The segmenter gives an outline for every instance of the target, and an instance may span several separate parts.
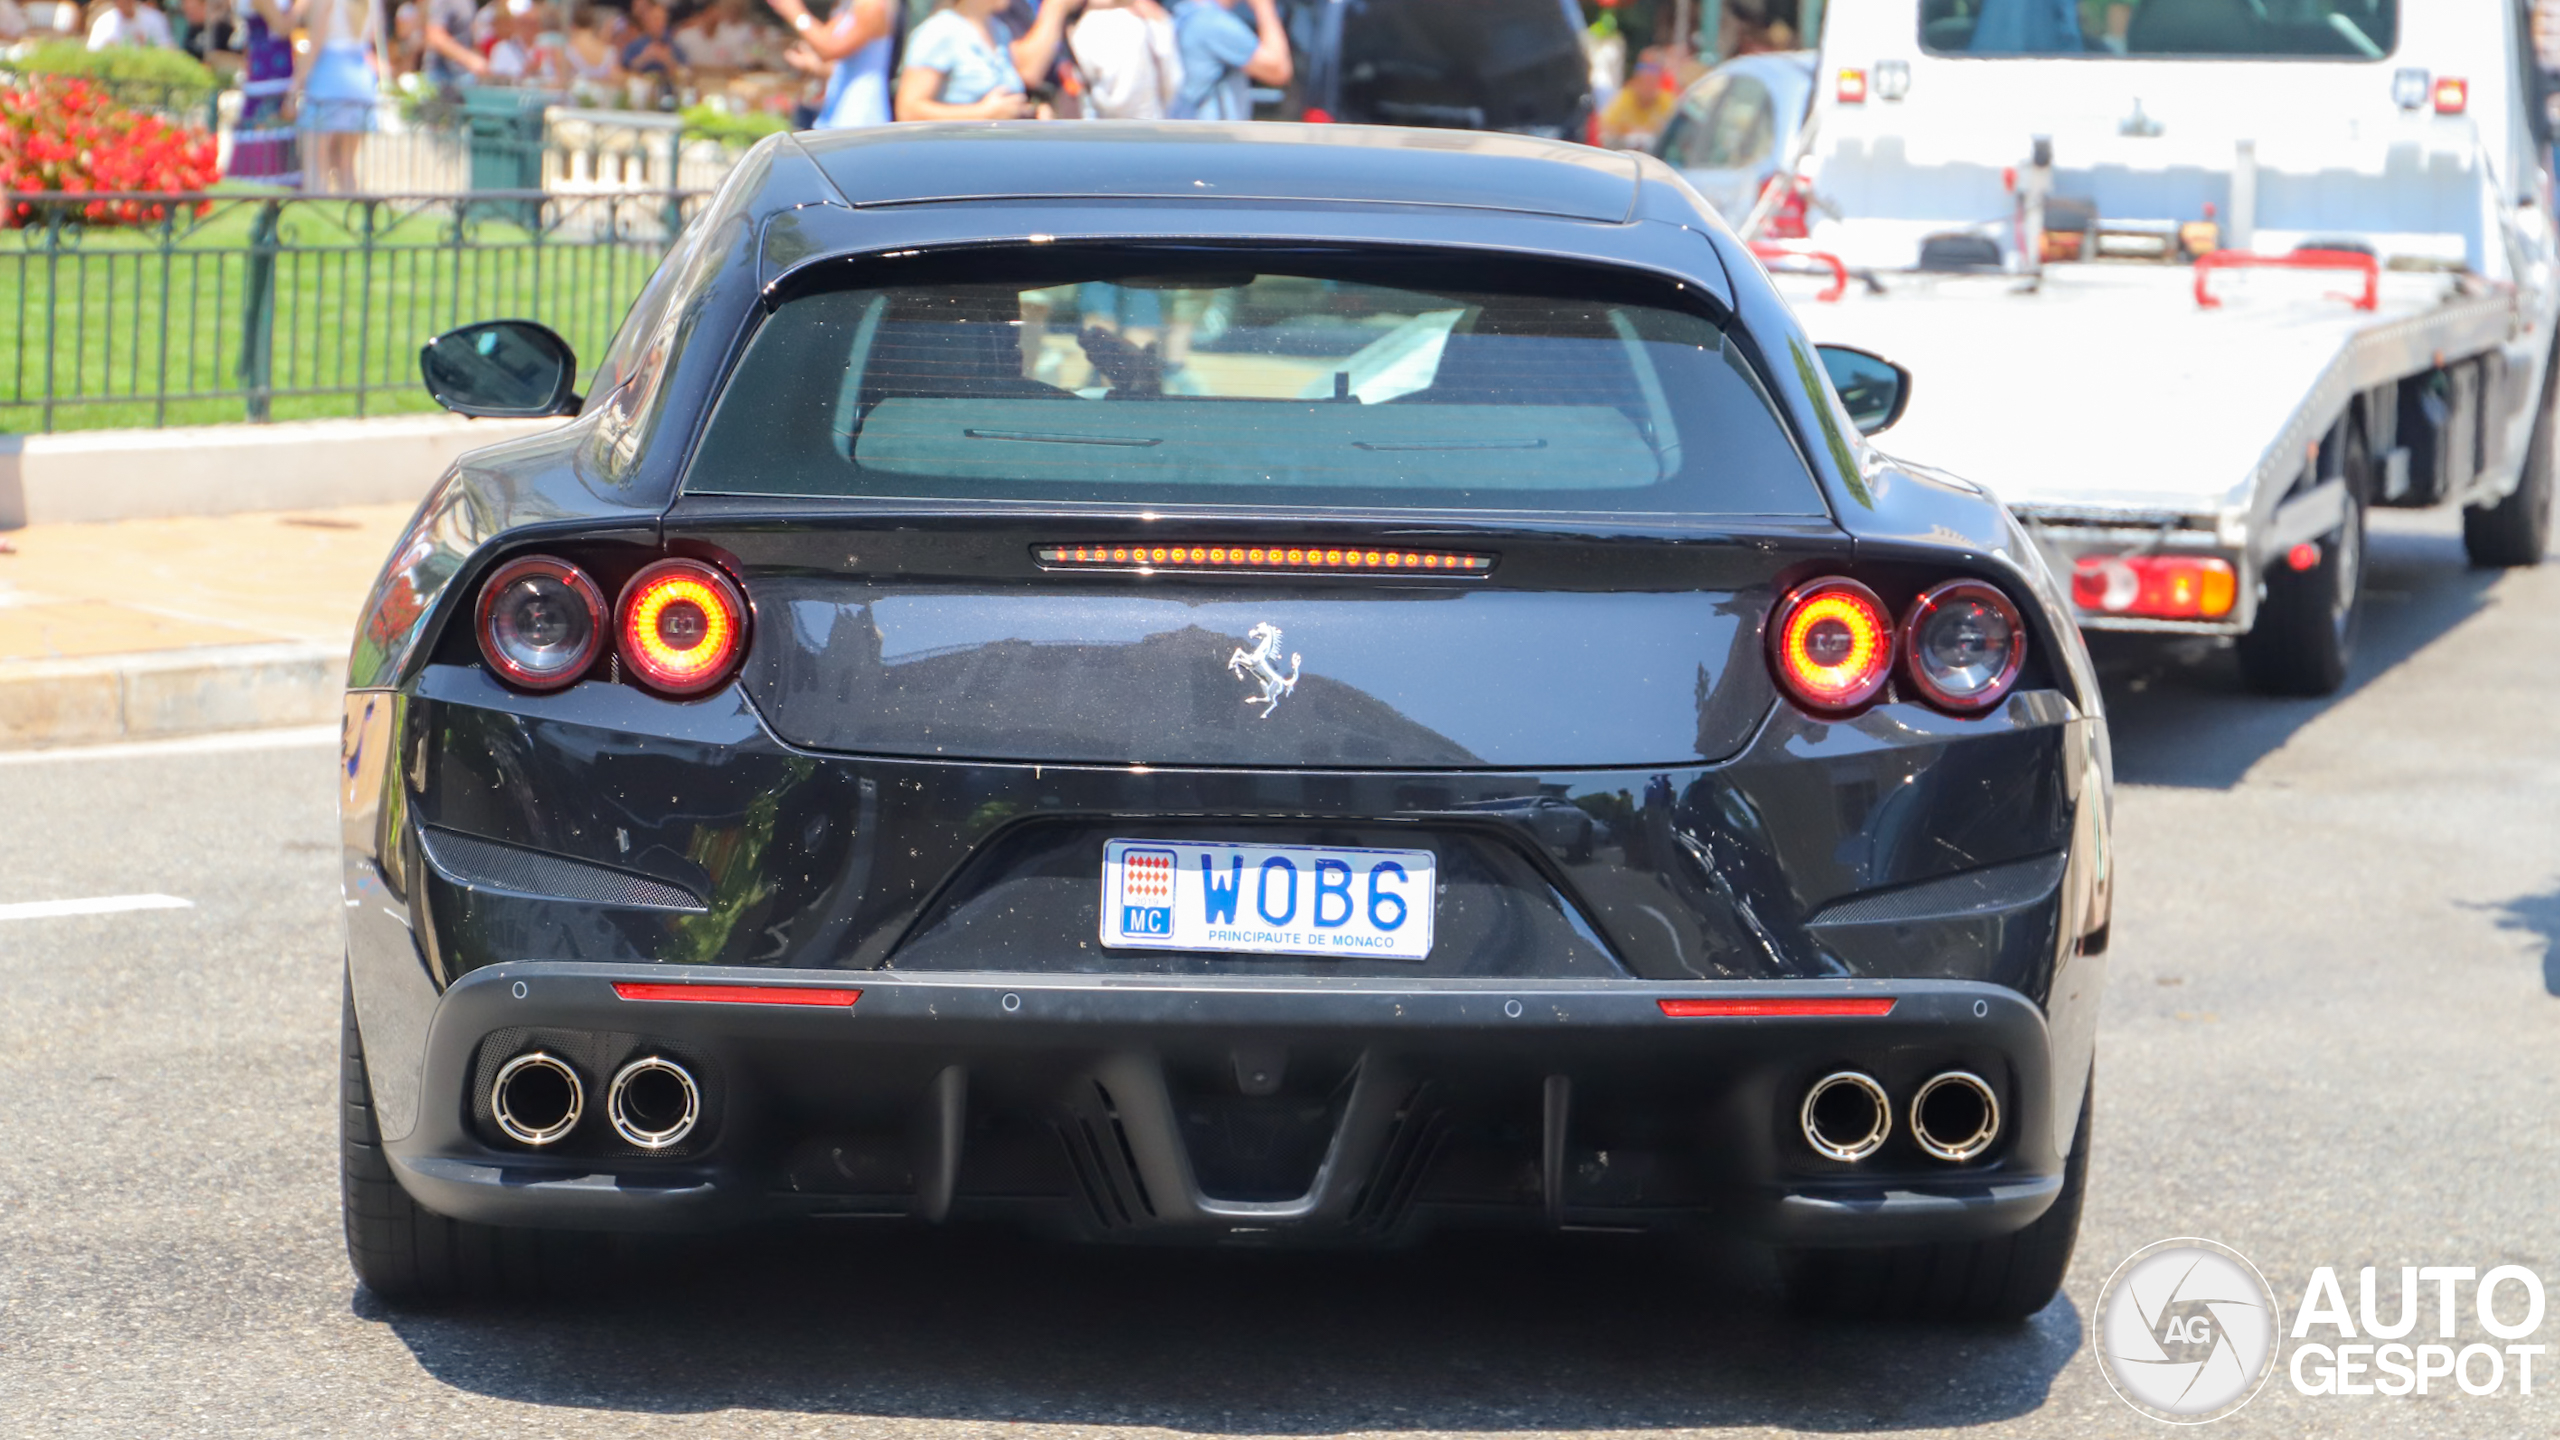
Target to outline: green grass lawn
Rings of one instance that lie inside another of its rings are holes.
[[[658,260],[656,240],[594,241],[538,237],[503,214],[485,210],[467,223],[458,243],[450,213],[372,209],[373,235],[367,241],[365,206],[299,199],[284,207],[274,268],[270,417],[285,420],[432,410],[417,380],[416,353],[426,337],[457,324],[498,317],[532,317],[556,328],[592,364]],[[247,410],[241,371],[257,203],[244,197],[168,235],[156,226],[68,232],[56,239],[34,228],[0,234],[0,430],[18,432],[240,421]]]

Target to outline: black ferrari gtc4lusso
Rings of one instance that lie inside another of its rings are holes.
[[[1011,1218],[1090,1239],[1392,1245],[1439,1223],[1710,1230],[1773,1244],[1806,1299],[1929,1315],[2024,1315],[2054,1295],[2077,1227],[2108,900],[2109,754],[2098,694],[2065,601],[1993,498],[1870,450],[1908,385],[1888,362],[1810,345],[1749,255],[1658,162],[1514,137],[1327,126],[904,126],[760,144],[677,242],[577,399],[568,347],[526,321],[466,326],[426,347],[428,387],[466,414],[575,414],[559,429],[474,452],[435,488],[384,573],[357,637],[344,722],[346,1225],[358,1274],[391,1298],[502,1283],[568,1232],[667,1232],[802,1215]]]

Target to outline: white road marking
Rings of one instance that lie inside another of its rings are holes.
[[[143,758],[158,756],[208,754],[337,744],[342,734],[338,724],[315,725],[228,732],[160,740],[132,741],[100,745],[28,750],[0,751],[0,766],[58,761]]]
[[[163,894],[137,894],[79,899],[0,904],[0,921],[36,919],[149,910],[193,908],[193,901]]]

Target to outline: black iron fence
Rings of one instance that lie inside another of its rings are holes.
[[[565,194],[525,189],[461,194],[308,197],[243,194],[7,196],[36,210],[23,227],[0,238],[0,431],[79,429],[387,414],[433,408],[417,382],[416,350],[430,334],[480,318],[524,317],[553,326],[591,364],[705,191]],[[97,224],[98,215],[138,215],[138,223]]]

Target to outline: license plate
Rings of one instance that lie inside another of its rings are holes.
[[[1431,851],[1112,839],[1106,843],[1102,879],[1100,937],[1105,947],[1422,960],[1432,945],[1436,880]]]

